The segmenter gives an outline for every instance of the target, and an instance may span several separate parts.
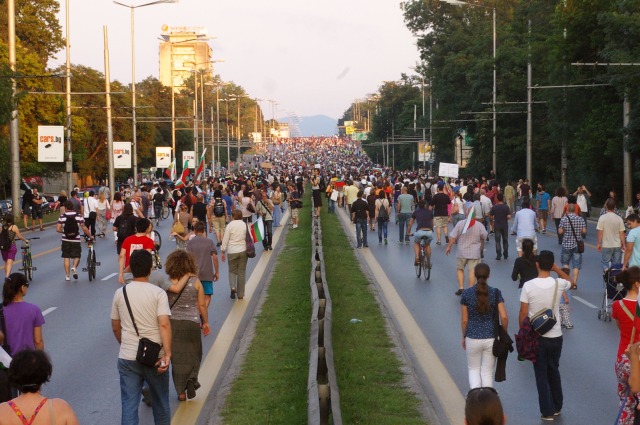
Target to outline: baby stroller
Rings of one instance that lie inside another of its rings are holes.
[[[602,306],[598,313],[598,319],[611,322],[611,307],[614,301],[622,299],[626,294],[626,290],[621,283],[616,282],[616,276],[622,272],[622,264],[611,264],[611,267],[603,273],[604,292],[603,297]]]

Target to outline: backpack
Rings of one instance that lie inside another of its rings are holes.
[[[156,192],[153,197],[153,201],[154,205],[159,205],[159,206],[163,205],[165,198],[165,196],[163,192]]]
[[[9,236],[8,227],[4,226],[3,226],[1,231],[0,232],[0,250],[7,250],[11,247],[12,243],[11,239]]]
[[[378,219],[380,219],[384,221],[388,220],[389,217],[387,208],[388,206],[388,200],[384,199],[382,201],[381,199],[381,204],[378,211]]]
[[[63,232],[65,239],[76,239],[79,235],[80,229],[76,219],[77,213],[72,215],[66,215],[65,222],[63,228]]]
[[[215,217],[223,217],[225,212],[223,202],[221,198],[217,198],[214,200],[213,213]]]
[[[327,188],[326,183],[324,179],[324,177],[320,177],[319,188],[319,189],[321,192],[325,192]]]
[[[129,236],[135,234],[135,215],[127,218],[123,217],[122,221],[118,227],[117,234],[118,241],[123,241]]]

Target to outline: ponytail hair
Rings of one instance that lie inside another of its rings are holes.
[[[474,270],[474,274],[477,280],[476,287],[477,309],[479,313],[484,314],[488,313],[490,310],[489,300],[488,285],[487,281],[489,276],[490,270],[489,266],[485,263],[480,263],[475,266]]]
[[[21,289],[21,287],[27,283],[27,280],[24,274],[20,273],[13,273],[5,279],[3,290],[3,306],[6,306],[12,302]]]
[[[632,266],[618,274],[616,277],[616,281],[622,284],[627,291],[632,289],[634,284],[637,282],[640,282],[640,268],[636,266]]]

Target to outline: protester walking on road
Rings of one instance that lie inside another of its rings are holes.
[[[619,215],[615,213],[616,206],[614,198],[608,198],[605,203],[606,213],[600,216],[596,227],[597,231],[597,248],[601,255],[602,268],[604,272],[614,264],[622,264],[622,250],[626,243],[625,236],[625,228],[623,220]]]
[[[471,287],[475,284],[475,277],[473,271],[475,267],[483,257],[484,243],[488,234],[484,226],[473,219],[473,211],[467,219],[459,222],[450,234],[450,239],[445,251],[446,256],[450,253],[452,246],[457,242],[456,254],[457,260],[456,272],[457,272],[458,289],[454,294],[461,295],[464,289],[464,279],[465,267],[468,268],[468,286]]]
[[[385,193],[382,189],[378,193],[378,198],[375,203],[375,220],[378,226],[378,235],[379,243],[382,243],[384,237],[384,244],[387,245],[388,243],[388,224],[390,217],[390,213],[391,209],[389,199],[388,200]]]
[[[111,318],[113,334],[120,346],[117,363],[120,379],[121,401],[121,425],[139,424],[138,412],[144,382],[148,385],[151,399],[155,425],[169,425],[171,421],[169,398],[169,377],[167,373],[172,354],[172,336],[170,319],[171,313],[166,292],[149,282],[153,261],[151,253],[145,250],[135,250],[131,257],[131,271],[134,278],[132,282],[116,290],[112,303]],[[141,337],[161,345],[158,360],[153,367],[146,366],[136,360]]]
[[[187,251],[195,256],[198,272],[198,276],[203,286],[205,298],[205,304],[208,309],[213,294],[214,293],[213,282],[218,281],[219,277],[219,266],[216,247],[211,239],[206,236],[205,228],[203,223],[198,222],[194,226],[195,237],[187,243]]]
[[[51,424],[78,425],[79,422],[71,406],[65,401],[59,398],[49,399],[41,394],[42,385],[50,381],[53,369],[49,356],[42,350],[25,349],[14,355],[9,367],[9,381],[20,393],[17,397],[10,401],[0,404],[0,425]],[[29,422],[25,418],[31,418]]]
[[[508,329],[508,318],[502,295],[500,290],[489,286],[487,282],[490,274],[490,267],[484,263],[480,263],[475,266],[473,272],[477,281],[476,285],[463,291],[460,301],[462,314],[461,324],[462,330],[462,346],[466,353],[468,368],[469,385],[471,389],[481,387],[493,387],[496,358],[493,354],[493,345],[496,335],[496,309],[501,325],[506,333]]]
[[[6,232],[6,236],[9,243],[8,248],[0,251],[0,253],[5,264],[4,265],[5,277],[8,277],[11,273],[12,267],[17,254],[17,247],[14,240],[19,239],[27,244],[29,242],[23,237],[14,221],[14,217],[11,215],[6,215],[2,224],[2,232]]]
[[[640,243],[636,244],[636,240],[640,237],[640,216],[634,213],[627,216],[625,220],[629,229],[626,239],[626,248],[624,252],[623,266],[623,270],[631,266],[640,266]]]
[[[105,236],[107,225],[107,220],[106,216],[108,211],[110,211],[110,204],[108,200],[105,196],[105,192],[100,192],[98,196],[97,207],[97,215],[98,233],[101,237]]]
[[[508,258],[508,222],[511,218],[511,211],[507,205],[503,203],[503,194],[499,192],[496,196],[496,204],[492,206],[489,212],[489,215],[494,233],[496,246],[496,260],[500,260],[503,256],[506,261]]]
[[[538,190],[536,194],[537,209],[539,222],[539,227],[542,234],[546,234],[546,226],[548,218],[549,211],[551,207],[550,199],[550,195],[545,190],[544,186],[540,183],[538,183]]]
[[[537,228],[536,214],[530,207],[530,202],[528,196],[522,199],[521,209],[515,214],[512,226],[512,234],[516,234],[517,256],[522,256],[522,243],[524,239],[531,239],[534,243],[534,254],[537,253],[537,239],[536,234]]]
[[[363,199],[364,191],[359,191],[357,195],[357,199],[353,204],[351,208],[351,221],[356,225],[356,248],[368,248],[367,237],[367,224],[369,220],[369,207],[367,202]]]
[[[9,355],[14,355],[20,351],[26,349],[31,349],[44,350],[44,344],[42,330],[42,326],[45,322],[44,318],[38,306],[24,301],[30,285],[23,273],[14,273],[4,280],[2,308],[4,316],[6,331],[5,340],[11,348]]]
[[[398,198],[397,207],[397,219],[399,235],[398,239],[398,243],[402,243],[409,244],[409,239],[405,233],[405,226],[407,222],[410,218],[413,211],[414,199],[412,195],[408,194],[408,188],[404,185],[401,190],[401,193]]]
[[[440,181],[437,185],[437,193],[432,198],[430,204],[433,208],[434,222],[434,226],[436,231],[437,245],[440,245],[442,240],[442,233],[444,233],[445,243],[449,243],[448,228],[449,216],[448,209],[451,203],[450,197],[444,193],[444,182]]]
[[[587,231],[585,222],[583,218],[575,214],[574,204],[568,204],[568,214],[561,219],[560,225],[558,230],[563,236],[561,256],[561,263],[563,267],[572,270],[572,283],[574,287],[577,287],[579,273],[582,267],[582,253],[577,246],[582,243]]]
[[[268,196],[267,191],[263,190],[261,193],[261,199],[256,201],[256,213],[262,217],[265,232],[262,243],[265,251],[273,250],[272,246],[273,230],[273,212],[275,208]]]
[[[552,328],[538,338],[538,346],[535,353],[534,369],[541,419],[545,421],[553,421],[555,416],[560,415],[563,405],[563,395],[559,365],[563,342],[562,331],[559,319]],[[530,318],[542,309],[551,309],[555,318],[559,318],[559,306],[558,302],[564,291],[570,289],[572,283],[562,278],[553,279],[549,273],[558,269],[554,262],[554,255],[552,251],[542,250],[537,258],[538,277],[525,283],[522,289],[520,301],[519,323],[521,327],[526,317]]]
[[[537,277],[538,273],[536,265],[536,256],[534,253],[534,242],[530,239],[524,239],[522,242],[522,255],[517,258],[514,263],[511,277],[513,281],[519,280],[519,284],[518,288],[522,288],[526,282]]]
[[[224,263],[228,254],[229,260],[229,275],[230,299],[243,299],[245,294],[245,281],[247,261],[247,244],[246,240],[248,229],[248,225],[243,221],[242,212],[237,209],[232,212],[232,220],[227,226],[222,243],[221,250],[221,258]]]
[[[73,274],[74,281],[78,279],[77,267],[80,261],[82,249],[80,235],[80,230],[82,230],[86,236],[90,237],[90,230],[85,226],[83,217],[74,211],[72,202],[68,200],[65,205],[66,211],[64,215],[60,216],[56,226],[56,231],[62,234],[62,242],[61,249],[65,274],[65,280],[70,282],[70,274]]]
[[[168,289],[168,299],[171,309],[172,359],[171,357],[173,383],[180,401],[194,398],[199,387],[198,375],[202,358],[202,342],[200,332],[206,337],[210,331],[208,319],[208,314],[203,287],[197,276],[198,270],[195,256],[185,251],[177,250],[167,256],[165,268],[167,274],[171,280],[172,285]],[[203,223],[199,222],[199,228],[204,231]],[[185,282],[185,276],[189,277]]]
[[[558,187],[555,192],[555,196],[551,199],[550,213],[554,220],[555,225],[558,239],[558,244],[562,244],[562,236],[558,231],[560,221],[564,214],[565,208],[568,203],[567,197],[567,193],[566,188],[562,187]]]

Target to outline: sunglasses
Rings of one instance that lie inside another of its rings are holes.
[[[466,399],[467,397],[467,401],[471,395],[482,392],[482,391],[487,390],[495,394],[496,395],[498,395],[498,393],[496,389],[492,387],[477,387],[472,389],[467,393]]]

